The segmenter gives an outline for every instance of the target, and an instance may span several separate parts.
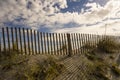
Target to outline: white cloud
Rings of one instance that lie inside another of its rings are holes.
[[[69,29],[69,28],[58,30],[55,32],[75,32],[94,33],[104,34],[105,29],[106,25],[108,29],[107,30],[107,34],[113,34],[120,33],[120,23],[119,25],[120,19],[116,19],[119,18],[120,18],[120,5],[117,4],[120,4],[120,0],[114,1],[116,0],[110,0],[104,7],[99,5],[100,4],[92,3],[88,3],[87,6],[91,7],[90,10],[87,10],[89,11],[83,14],[82,14],[73,13],[72,15],[74,14],[74,21],[80,24],[93,24],[97,22],[102,22],[99,24],[90,26],[86,27],[86,26],[74,28]],[[109,20],[112,18],[114,18],[113,20]],[[108,19],[106,20],[104,22],[104,19]],[[117,31],[114,31],[115,30]]]
[[[57,29],[52,31],[56,32],[60,32],[67,33],[67,32],[72,33],[77,33],[75,32],[80,33],[84,33],[91,34],[89,33],[94,34],[102,34],[100,35],[105,34],[105,26],[106,28],[106,34],[111,35],[115,35],[120,33],[120,26],[119,28],[120,24],[119,25],[120,21],[113,22],[114,21],[110,21],[108,22],[112,22],[110,23],[108,25],[107,20],[106,23],[105,21],[103,25],[103,23],[97,25],[93,25],[88,27],[84,26],[82,27],[78,27],[74,28],[74,31],[73,28]]]
[[[104,28],[101,28],[101,26],[105,27],[105,24],[109,24],[109,32],[114,32],[113,29],[119,29],[119,23],[115,23],[116,21],[120,22],[120,19],[112,20],[109,19],[112,18],[120,18],[120,0],[104,0],[103,2],[100,0],[93,0],[89,3],[86,4],[86,7],[90,7],[90,8],[86,10],[82,9],[82,13],[75,12],[73,13],[68,12],[64,13],[61,13],[60,10],[68,7],[67,2],[66,0],[29,0],[1,0],[0,3],[0,11],[1,9],[0,16],[0,25],[4,26],[3,25],[2,23],[5,22],[13,21],[14,24],[20,24],[22,23],[28,26],[33,27],[34,25],[34,29],[37,29],[41,27],[40,25],[42,24],[46,25],[46,27],[52,28],[55,33],[55,30],[59,32],[74,32],[72,31],[79,32],[93,32],[104,33]],[[85,25],[83,27],[79,26],[81,27],[76,26],[72,28],[67,28],[61,29],[59,29],[61,27],[62,28],[62,26],[55,24],[58,23],[63,25],[68,23],[70,22],[74,22],[81,25],[81,24]],[[21,22],[16,22],[15,19],[19,16],[22,16],[20,17],[25,18],[25,20]],[[95,25],[89,26],[85,26],[88,24],[93,24]],[[102,3],[106,4],[103,6],[101,6]],[[94,23],[100,22],[100,24],[96,24]],[[76,0],[71,0],[74,1],[78,1]],[[105,20],[106,18],[107,20],[107,21]],[[59,27],[58,30],[57,27],[58,27]],[[28,4],[29,2],[29,6]],[[115,27],[112,27],[113,26]],[[119,33],[119,30],[118,31]]]
[[[15,19],[19,16],[23,17],[23,18],[27,18],[26,19],[23,24],[26,24],[30,26],[33,26],[33,24],[37,26],[40,26],[36,24],[40,23],[38,24],[43,23],[47,24],[45,22],[48,17],[46,15],[56,14],[54,13],[57,12],[61,9],[63,8],[66,8],[67,6],[66,0],[46,0],[48,1],[40,0],[34,0],[36,1],[32,0],[3,0],[1,1],[0,2],[0,11],[1,9],[0,18],[0,23],[11,21],[15,21],[13,20]],[[56,7],[54,7],[52,6],[56,4],[60,6],[58,7],[61,8],[59,9]],[[22,13],[22,16],[21,15]]]
[[[50,17],[48,17],[48,22],[50,19],[50,23],[58,22],[62,24],[71,22],[72,21],[73,21],[79,24],[93,24],[97,22],[101,22],[103,20],[107,18],[114,17],[115,17],[116,12],[120,11],[117,9],[117,11],[115,7],[117,7],[120,5],[115,6],[115,4],[113,7],[113,3],[114,4],[117,2],[114,3],[114,1],[111,1],[107,3],[106,6],[103,7],[98,4],[94,3],[89,3],[85,6],[89,7],[87,6],[91,7],[88,11],[88,12],[78,14],[77,12],[71,13],[70,12],[64,13],[59,13],[54,16]],[[116,15],[119,16],[119,14]]]
[[[72,18],[73,20],[79,24],[84,24],[84,25],[83,27],[67,28],[63,29],[59,29],[57,30],[56,28],[56,31],[54,30],[56,32],[71,32],[86,33],[92,33],[101,34],[105,34],[105,26],[106,28],[107,26],[107,31],[106,33],[109,34],[114,35],[115,33],[115,35],[120,33],[120,5],[117,4],[120,4],[120,0],[115,1],[111,0],[103,7],[104,6],[99,6],[99,4],[93,3],[89,3],[85,6],[87,6],[91,7],[90,10],[87,10],[89,11],[83,14],[79,14],[75,13],[69,14],[73,16],[74,14],[74,18]],[[88,26],[87,26],[85,24],[92,24],[94,25]],[[101,22],[99,24],[93,24],[96,23],[97,22]]]

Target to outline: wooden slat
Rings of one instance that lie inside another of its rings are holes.
[[[61,33],[57,34],[59,35],[59,44],[60,50],[59,48],[60,52],[60,56],[62,54],[61,47],[62,49],[61,40]]]
[[[87,35],[83,34],[84,42],[84,46],[86,43],[86,36]],[[84,47],[84,53],[86,53],[86,49]]]
[[[56,52],[59,56],[59,51],[58,40],[58,34],[56,32],[56,42],[57,48]]]
[[[53,48],[52,41],[52,33],[50,33],[50,42],[51,54],[53,54],[53,49],[52,46]]]
[[[72,51],[74,55],[75,53],[75,48],[74,37],[73,33],[72,32],[71,37],[72,45],[71,43],[72,47]]]
[[[62,53],[63,56],[64,54],[64,49],[65,43],[64,45],[64,41],[63,37],[64,39],[63,34],[61,34],[61,39],[63,48]]]
[[[91,43],[90,38],[90,34],[88,34],[88,44],[90,47],[90,41]],[[89,48],[88,51],[89,53]]]
[[[47,52],[46,45],[47,47],[46,42],[46,33],[43,33],[44,37],[44,44],[45,54],[46,54]]]
[[[96,35],[94,33],[94,46],[96,43]]]
[[[85,43],[86,44],[88,44],[88,34],[85,34],[85,40],[86,38]],[[85,50],[86,54],[88,51],[87,47]]]
[[[0,53],[2,52],[1,35],[0,35]],[[1,33],[2,34],[2,33]]]
[[[81,38],[82,48],[82,53],[84,53],[83,44],[84,46],[84,36],[85,35],[81,34]]]
[[[74,55],[75,53],[75,47],[74,38],[74,34],[72,32],[71,37],[72,42],[73,46],[72,44],[73,48],[72,51]]]
[[[80,49],[80,55],[81,53],[81,45],[82,47],[81,40],[81,34],[79,32],[79,43],[80,47],[79,51]]]
[[[13,51],[14,49],[14,35],[13,28],[11,28],[11,32],[12,42]]]
[[[54,46],[53,35],[55,33],[51,33],[52,39],[52,50],[53,48],[52,54],[54,54]]]
[[[40,38],[39,31],[37,31],[38,43],[38,53],[40,54],[41,49],[40,48]]]
[[[84,46],[86,41],[85,38],[86,38],[84,33],[83,35],[83,44]],[[85,47],[83,50],[84,54],[85,52]]]
[[[83,34],[78,35],[80,36],[80,40],[81,50],[81,54],[83,50],[82,49],[82,45],[83,47],[82,42],[82,38],[83,40],[82,35]]]
[[[43,42],[43,37],[42,32],[40,32],[41,40],[41,42],[42,54],[44,53]]]
[[[94,33],[94,45],[96,45],[96,35]]]
[[[29,33],[29,29],[27,29],[27,37],[28,49],[28,50],[29,55],[31,53],[30,48],[30,38]]]
[[[18,37],[17,32],[17,28],[15,26],[15,33],[16,41],[15,46],[16,44],[16,48],[18,51]]]
[[[33,42],[33,33],[31,28],[30,32],[31,36],[31,45],[32,51],[31,49],[31,54],[34,54]]]
[[[67,34],[68,47],[68,56],[72,56],[72,52],[71,39],[70,34]]]
[[[1,40],[1,36],[2,32],[0,35],[0,54],[2,51],[1,47],[2,48]]]
[[[60,49],[60,45],[59,36],[59,32],[57,37],[58,41],[57,39],[58,43],[57,46],[58,44],[58,54],[61,55]]]
[[[76,54],[78,54],[79,50],[78,52],[79,47],[78,40],[77,32],[76,35],[76,43],[77,49],[76,50]]]
[[[75,51],[74,56],[76,53],[76,48],[77,50],[76,41],[76,37],[74,32],[73,36],[74,34],[74,44],[75,48],[74,49]]]
[[[82,48],[81,50],[82,45],[81,34],[79,34],[79,38],[80,50],[80,55],[82,52]]]
[[[54,49],[54,53],[56,56],[56,44],[55,37],[55,33],[53,33],[53,37]]]
[[[92,46],[92,41],[93,43],[92,38],[92,34],[89,34],[89,36],[90,44],[88,45]]]
[[[75,43],[75,54],[77,54],[77,44],[76,37],[76,33],[74,33],[74,37]]]
[[[36,30],[34,30],[34,44],[35,50],[35,54],[37,54],[37,48],[36,37]]]
[[[95,35],[96,37],[96,45],[97,43],[98,39],[97,41],[98,38],[97,35]]]
[[[3,40],[3,47],[5,53],[6,51],[6,44],[5,37],[5,33],[4,28],[2,28],[2,32]]]
[[[25,33],[25,29],[23,27],[23,38],[24,46],[24,50],[25,54],[27,54],[26,47],[26,38]]]
[[[19,39],[20,43],[20,48],[22,54],[23,52],[22,41],[21,30],[21,28],[19,28],[19,37],[20,41]]]
[[[88,33],[87,42],[89,46],[90,44],[90,37]],[[89,52],[89,49],[87,49],[87,52]]]
[[[73,38],[74,50],[73,48],[74,52],[75,55],[76,51],[76,49],[75,51],[76,47],[75,42],[75,36],[73,32]]]
[[[10,42],[9,31],[8,27],[6,27],[7,35],[8,45],[8,49],[10,52]]]
[[[61,50],[61,55],[63,55],[63,46],[62,37],[62,33],[60,33],[60,42],[61,46],[60,44]]]
[[[49,35],[50,34],[46,33],[47,41],[48,52],[46,53],[50,54],[50,50],[49,39]]]
[[[92,33],[91,36],[92,41],[91,45],[94,45],[94,40],[93,42],[94,36]]]
[[[66,48],[65,50],[65,54],[66,56],[68,52],[67,51],[67,42],[66,37],[66,33],[64,33],[64,39]]]
[[[79,35],[77,34],[76,34],[77,38],[76,36],[77,40],[77,43],[78,47],[77,52],[79,55],[80,49],[79,51],[80,47],[79,39]]]
[[[86,42],[89,46],[89,34],[86,34],[86,38],[87,36],[86,40],[87,38]],[[87,52],[90,50],[87,48],[86,51]]]
[[[99,35],[97,35],[97,42],[96,46],[97,48],[97,44],[99,43]]]

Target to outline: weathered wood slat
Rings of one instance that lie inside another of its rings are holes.
[[[84,53],[84,47],[83,49],[84,41],[84,34],[81,34],[82,44],[82,53]]]
[[[15,32],[16,42],[15,43],[17,51],[18,49],[18,36],[17,32],[18,34],[17,28],[15,28]]]
[[[61,51],[62,46],[61,45],[61,35],[60,37],[61,34],[59,32],[58,36],[59,34],[59,44],[60,56],[62,54]]]
[[[77,49],[78,47],[77,42],[76,33],[74,33],[75,45],[75,54],[77,54]]]
[[[2,32],[3,40],[3,48],[6,53],[6,44],[5,37],[5,33],[4,28],[2,28]]]
[[[79,37],[78,33],[77,35],[76,33],[77,38],[76,36],[77,40],[77,43],[78,47],[77,52],[79,55],[80,50],[79,52],[80,48]]]
[[[1,41],[2,38],[0,36],[0,54],[2,51],[2,43],[1,45],[2,41],[1,43],[2,39]]]
[[[44,53],[43,42],[43,37],[42,32],[40,32],[41,40],[41,44],[42,52],[41,50],[42,54]]]
[[[81,50],[82,45],[81,34],[79,34],[79,43],[80,47],[79,51],[80,49],[80,55],[82,52],[82,48]]]
[[[52,44],[52,33],[50,33],[50,47],[51,51],[50,49],[50,53],[51,55],[53,51]]]
[[[71,43],[72,49],[72,53],[74,54],[75,53],[74,48],[75,50],[74,41],[74,37],[72,32],[71,36],[71,40],[72,44]]]
[[[12,42],[13,51],[14,49],[14,37],[13,28],[11,28],[11,32]]]
[[[64,37],[65,45],[65,55],[69,54],[68,53],[67,49],[68,49],[66,37],[66,33],[64,33]]]
[[[68,56],[72,56],[72,50],[71,41],[70,34],[67,34],[68,47]]]
[[[37,31],[38,43],[38,53],[40,54],[41,49],[40,48],[40,36],[38,31]]]
[[[47,46],[48,52],[46,53],[50,54],[50,50],[49,41],[49,35],[50,34],[46,33],[47,41]]]
[[[37,47],[36,36],[36,30],[34,30],[34,42],[35,46],[34,44],[35,50],[35,54],[37,54]]]
[[[9,30],[9,29],[10,28],[6,27],[7,35],[8,45],[8,49],[10,52],[10,38],[9,33],[10,35]]]
[[[24,53],[27,54],[26,45],[26,38],[25,33],[25,29],[23,27],[23,36],[24,48]]]
[[[32,50],[31,48],[31,54],[35,53],[34,52],[33,43],[33,33],[31,28],[30,32],[31,40],[31,46]]]
[[[53,42],[54,46],[54,53],[56,56],[56,43],[55,38],[55,34],[53,32],[53,40],[54,44]]]
[[[58,34],[56,32],[56,38],[57,50],[56,51],[59,56],[59,50],[58,39]]]
[[[30,54],[31,53],[30,48],[30,38],[29,33],[29,29],[27,29],[27,39],[28,43],[27,41],[28,45],[28,53]]]
[[[22,41],[21,30],[21,28],[19,28],[19,35],[20,47],[21,53],[23,53]]]
[[[66,55],[64,54],[65,52],[65,43],[64,38],[64,34],[61,34],[62,38],[62,42],[63,50],[63,55]]]
[[[52,54],[54,55],[54,49],[55,51],[54,44],[54,36],[53,38],[54,34],[55,33],[51,33],[51,37],[52,41],[51,44],[52,42],[52,48],[51,46],[52,50]]]

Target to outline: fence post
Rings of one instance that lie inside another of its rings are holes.
[[[72,54],[72,50],[71,41],[70,34],[67,33],[67,37],[68,47],[68,56],[71,56]]]

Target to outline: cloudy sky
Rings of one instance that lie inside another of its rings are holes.
[[[43,32],[62,32],[67,33],[65,32],[74,33],[72,32],[81,33],[89,33],[104,34],[105,32],[105,26],[107,31],[106,33],[109,34],[115,34],[120,35],[120,0],[0,0],[0,27],[6,27],[4,26],[13,27],[24,27],[29,28],[36,29]]]

